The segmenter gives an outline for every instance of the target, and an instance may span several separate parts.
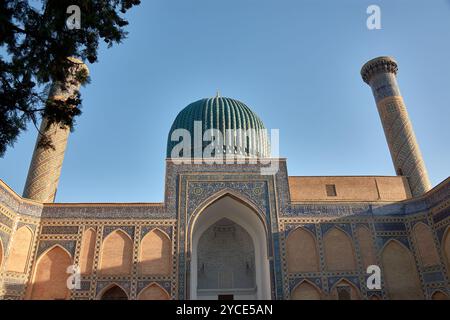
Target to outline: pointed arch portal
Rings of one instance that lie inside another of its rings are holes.
[[[190,266],[192,271],[190,275],[190,299],[271,299],[270,290],[270,277],[266,226],[261,217],[250,205],[246,205],[245,201],[227,194],[210,204],[196,216],[191,228],[191,255]]]

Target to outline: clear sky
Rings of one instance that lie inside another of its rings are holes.
[[[243,101],[259,115],[268,128],[280,128],[280,155],[288,158],[288,175],[395,175],[380,121],[370,89],[360,78],[360,68],[367,60],[382,55],[393,55],[399,63],[398,81],[434,187],[448,176],[450,170],[450,0],[328,0],[143,0],[141,5],[129,12],[129,36],[123,43],[110,49],[101,48],[99,64],[89,65],[92,83],[82,89],[83,113],[70,137],[57,194],[56,202],[163,202],[167,132],[178,112],[188,104],[201,98],[214,96],[219,88],[221,95]],[[0,177],[18,193],[22,193],[37,133],[32,124],[0,161]],[[382,30],[367,30],[367,7],[374,3],[381,7]]]

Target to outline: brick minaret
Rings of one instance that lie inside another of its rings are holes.
[[[53,202],[55,198],[66,147],[67,142],[70,131],[69,127],[63,127],[59,124],[53,124],[47,128],[47,120],[44,118],[39,129],[42,134],[38,134],[37,140],[29,170],[23,194],[24,197],[42,202]],[[61,100],[65,100],[80,88],[80,83],[75,76],[83,69],[88,72],[87,66],[80,60],[73,58],[68,58],[76,64],[69,69],[64,87],[60,84],[56,83],[52,86],[48,99]],[[39,142],[43,134],[52,142],[53,148],[43,148]]]
[[[419,196],[431,189],[431,186],[422,156],[402,97],[397,83],[396,76],[398,69],[396,61],[390,57],[379,57],[367,62],[361,69],[361,75],[364,81],[371,87],[376,103],[390,151],[393,162],[397,175],[407,176],[411,192],[414,197]]]

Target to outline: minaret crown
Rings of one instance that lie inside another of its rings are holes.
[[[392,73],[396,75],[398,70],[398,66],[396,61],[391,57],[386,56],[382,56],[371,60],[364,64],[361,70],[361,75],[364,81],[369,84],[371,79],[375,74],[382,73]]]

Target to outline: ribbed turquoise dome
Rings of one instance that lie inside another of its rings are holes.
[[[222,154],[230,153],[243,156],[256,157],[269,157],[269,144],[266,131],[264,125],[258,116],[243,103],[234,99],[217,96],[213,98],[207,98],[199,100],[190,104],[179,113],[173,123],[168,136],[167,151],[167,157],[171,158],[172,151],[173,147],[179,144],[179,140],[171,141],[172,133],[177,129],[185,129],[189,131],[191,138],[191,146],[194,146],[194,121],[201,121],[201,137],[209,129],[218,129],[223,136],[223,140],[221,144],[216,147]],[[205,147],[211,144],[210,140],[202,143],[202,155]],[[191,156],[194,157],[194,149],[190,149]],[[243,134],[247,131],[247,135]]]

